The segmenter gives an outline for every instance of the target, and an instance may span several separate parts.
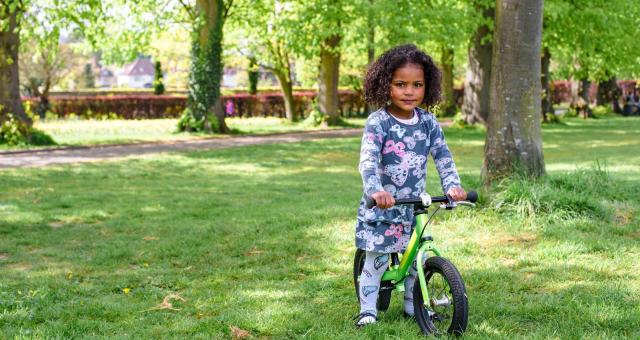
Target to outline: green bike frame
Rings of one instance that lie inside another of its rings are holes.
[[[382,281],[391,281],[399,291],[404,291],[404,280],[409,274],[410,265],[416,260],[418,264],[422,264],[425,253],[431,251],[437,256],[441,256],[440,252],[434,244],[432,238],[424,238],[419,240],[420,235],[429,235],[432,233],[423,233],[423,230],[428,227],[428,215],[426,209],[416,213],[415,219],[416,221],[416,226],[412,234],[408,244],[406,250],[403,254],[399,264],[395,266],[390,266],[388,270],[383,274]],[[418,278],[425,305],[429,303],[429,299],[423,267],[422,265],[417,265]]]

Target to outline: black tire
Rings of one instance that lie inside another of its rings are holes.
[[[391,295],[394,285],[389,281],[382,281],[380,287],[377,303],[376,303],[378,311],[386,311],[390,305]],[[366,255],[365,251],[361,249],[357,249],[354,258],[354,266],[353,275],[355,291],[358,301],[360,301],[359,292],[360,289],[359,284],[359,280],[364,264]]]
[[[453,264],[443,257],[429,257],[424,266],[424,271],[430,300],[428,308],[424,304],[420,285],[418,280],[415,281],[413,293],[414,305],[416,320],[423,333],[428,335],[432,334],[437,336],[446,333],[457,335],[461,335],[466,330],[468,317],[468,303],[464,283],[460,274]]]

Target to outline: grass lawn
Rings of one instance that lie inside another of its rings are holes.
[[[34,123],[34,127],[42,130],[51,136],[58,145],[63,146],[93,145],[143,142],[152,141],[185,140],[191,139],[219,137],[219,135],[208,135],[181,133],[176,133],[177,119],[133,120],[70,120],[52,120]],[[227,118],[226,122],[234,134],[266,134],[324,129],[321,127],[306,126],[303,122],[291,123],[284,119],[274,118]],[[365,118],[346,118],[347,127],[363,127]],[[12,147],[0,144],[0,150],[35,148],[43,147],[26,146]],[[334,128],[344,128],[342,127],[330,127]]]
[[[157,155],[120,161],[0,171],[0,333],[6,338],[116,337],[121,338],[230,338],[234,326],[260,338],[420,338],[416,322],[402,318],[401,293],[394,293],[389,311],[381,314],[380,324],[356,331],[351,318],[359,311],[351,277],[355,213],[362,187],[357,169],[359,138],[348,138],[288,144],[262,145],[211,151]],[[465,279],[470,307],[468,338],[640,338],[640,221],[638,217],[640,185],[640,118],[592,120],[569,120],[566,125],[544,127],[545,156],[549,177],[534,183],[515,180],[504,184],[504,190],[476,210],[462,208],[437,217],[434,237],[444,254],[455,263]],[[478,187],[484,136],[483,131],[444,129],[466,188]],[[429,191],[437,194],[438,181],[431,166]],[[598,161],[606,170],[590,170]]]

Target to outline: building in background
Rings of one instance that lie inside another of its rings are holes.
[[[105,67],[101,67],[103,68],[100,68],[97,74],[95,81],[95,86],[98,88],[109,88],[114,87],[116,83],[116,79],[113,72],[109,69]]]
[[[118,87],[139,88],[151,88],[154,77],[154,66],[150,57],[138,57],[136,60],[129,64],[124,65],[121,71],[117,72],[116,81]]]

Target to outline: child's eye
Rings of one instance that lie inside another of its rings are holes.
[[[402,87],[406,86],[406,84],[402,82],[397,83],[393,84],[398,87]]]
[[[414,86],[420,88],[418,87],[423,87],[424,84],[420,82],[416,82],[415,84],[414,82]]]

